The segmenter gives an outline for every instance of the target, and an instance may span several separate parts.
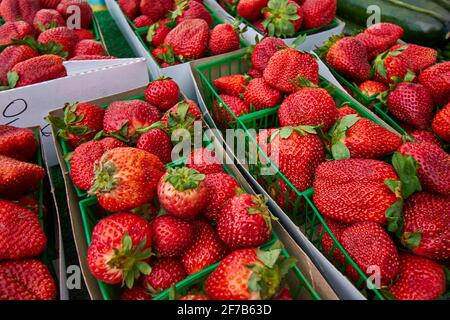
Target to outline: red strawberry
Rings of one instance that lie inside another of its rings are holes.
[[[382,22],[373,25],[369,27],[362,33],[358,34],[355,38],[363,43],[367,51],[368,59],[371,60],[383,52],[387,50],[397,43],[398,40],[402,37],[404,32],[403,28],[397,25],[390,23]]]
[[[160,180],[158,186],[158,196],[161,206],[170,214],[183,219],[191,219],[196,217],[207,204],[207,190],[204,181],[205,175],[193,169],[185,167],[181,168],[169,168],[164,176]]]
[[[282,100],[282,94],[277,90],[273,88],[262,78],[257,78],[250,81],[245,90],[243,98],[246,105],[248,105],[256,110],[261,110],[274,107],[279,104]]]
[[[445,141],[450,143],[450,103],[447,104],[447,105],[437,112],[432,122],[432,126],[433,132]]]
[[[433,99],[434,103],[440,106],[443,106],[450,103],[450,83],[449,79],[450,75],[450,61],[448,62],[443,62],[430,67],[424,70],[420,75],[418,79],[420,84],[422,84],[425,88],[429,90]]]
[[[142,274],[149,274],[151,269],[147,263],[151,255],[152,231],[150,225],[142,218],[130,213],[115,213],[101,220],[94,228],[92,235],[92,240],[88,249],[87,256],[87,260],[88,266],[92,275],[103,282],[110,284],[120,284],[125,285],[132,289],[134,281]]]
[[[92,32],[88,30],[84,29],[75,29],[73,30],[77,36],[79,40],[79,41],[84,40],[92,40],[95,38]]]
[[[56,300],[57,290],[55,282],[51,274],[46,266],[38,260],[32,259],[24,260],[9,261],[0,263],[0,297],[4,300]]]
[[[404,208],[404,221],[402,242],[417,255],[432,259],[446,259],[450,258],[450,230],[448,227],[450,224],[450,197],[423,192],[419,192],[407,199]]]
[[[41,206],[40,201],[32,196],[28,196],[26,195],[13,202],[20,206],[33,212],[38,216],[40,215],[40,210]],[[48,212],[48,211],[45,205],[42,205],[42,210],[45,216]]]
[[[163,44],[166,36],[171,31],[171,27],[169,27],[171,20],[167,19],[163,19],[151,25],[147,33],[146,40],[155,48]]]
[[[264,18],[265,19],[262,23],[263,30],[267,30],[269,36],[284,37],[292,37],[301,28],[304,16],[302,7],[293,1],[289,0],[270,0],[267,7],[262,10]]]
[[[239,33],[233,25],[229,24],[218,24],[211,30],[209,40],[208,48],[211,55],[216,55],[225,53],[237,50],[240,48],[240,40]]]
[[[153,21],[157,21],[160,19],[162,19],[167,12],[166,11],[162,4],[162,0],[141,0],[140,3],[140,13],[147,16],[153,20]]]
[[[109,138],[109,137],[99,141],[93,140],[82,144],[75,149],[70,160],[70,176],[74,184],[81,190],[89,190],[92,186],[94,181],[95,175],[94,171],[96,162],[100,160],[104,153],[109,150],[120,147],[126,147],[123,143],[113,138]]]
[[[256,21],[263,16],[261,12],[263,8],[267,7],[268,1],[269,0],[240,0],[237,5],[237,14],[239,15],[251,23]]]
[[[73,61],[88,60],[104,60],[117,59],[117,58],[113,56],[109,56],[91,55],[79,55],[69,59],[69,61]]]
[[[405,60],[410,67],[413,72],[419,74],[423,70],[435,64],[437,60],[437,52],[435,49],[417,45],[413,44],[397,44],[390,48],[389,51],[394,52],[403,47],[407,47],[401,53],[398,57],[400,57]]]
[[[225,246],[213,228],[206,222],[200,220],[195,222],[194,222],[196,230],[195,240],[189,248],[184,253],[181,260],[186,271],[190,276],[219,261],[225,256],[227,251]]]
[[[6,45],[10,44],[12,39],[22,39],[28,36],[33,36],[33,30],[32,26],[24,21],[10,21],[0,26],[0,45]]]
[[[248,79],[245,75],[239,74],[233,74],[235,75],[223,76],[218,78],[213,81],[214,86],[217,90],[219,94],[224,94],[233,96],[238,97],[243,94],[248,83]]]
[[[38,143],[36,138],[32,130],[25,128],[18,128],[13,126],[7,125],[0,125],[0,155],[10,157],[18,160],[25,161],[32,159],[36,154],[38,147]]]
[[[141,28],[145,27],[150,26],[155,22],[151,17],[144,15],[140,15],[133,20],[133,23],[136,28]]]
[[[170,287],[186,278],[186,273],[181,262],[175,259],[171,258],[161,258],[152,264],[151,272],[143,278],[143,285],[155,294]]]
[[[125,289],[121,295],[119,300],[151,300],[150,292],[146,289],[141,286],[137,285],[136,285],[132,288],[125,288]]]
[[[381,284],[386,286],[398,275],[400,262],[398,252],[393,241],[387,233],[381,226],[374,222],[367,221],[356,223],[346,228],[342,233],[340,239],[343,247],[361,270],[364,273],[369,276],[373,274],[374,270],[370,268],[376,267],[379,268]],[[346,273],[353,281],[357,281],[360,277],[354,268],[349,264],[346,269]]]
[[[207,296],[201,295],[188,294],[188,295],[182,297],[177,300],[209,300]]]
[[[65,25],[65,21],[59,13],[59,12],[53,9],[42,9],[37,12],[35,17],[33,21],[33,25],[36,31],[38,32],[42,32],[48,29],[56,27],[60,27]]]
[[[168,163],[172,161],[172,149],[173,147],[170,136],[164,131],[160,129],[154,128],[156,129],[151,129],[139,137],[137,143],[136,148],[144,150],[149,152],[157,156],[164,164]]]
[[[210,174],[219,173],[224,173],[224,171],[221,160],[215,152],[210,150],[206,148],[200,148],[193,151],[188,157],[186,161],[186,166],[199,172],[206,175]]]
[[[235,117],[239,117],[250,112],[250,109],[248,105],[237,97],[224,94],[220,94],[219,96],[223,103],[217,99],[214,100],[214,105],[213,114],[216,121],[218,125],[224,128],[226,127],[230,127],[236,123]]]
[[[337,4],[337,0],[305,0],[302,6],[304,14],[303,28],[307,30],[310,29],[319,28],[326,25],[330,24],[336,16]]]
[[[195,229],[193,224],[170,215],[163,215],[153,220],[152,225],[154,247],[161,257],[175,257],[180,256],[185,253],[187,249],[191,246],[194,240],[195,233]]]
[[[175,55],[181,56],[185,59],[197,59],[203,56],[208,46],[209,28],[207,23],[201,19],[189,19],[181,22],[167,34],[164,43],[172,47]]]
[[[359,85],[359,89],[362,93],[368,97],[372,97],[377,95],[388,90],[388,87],[384,84],[383,83],[371,80],[366,80],[368,81],[365,81]]]
[[[425,87],[420,84],[405,82],[401,82],[389,95],[387,101],[388,110],[399,120],[413,126],[418,129],[425,129],[430,128],[433,117],[434,106],[431,94]]]
[[[242,192],[240,186],[234,178],[229,175],[225,173],[214,173],[212,174],[207,174],[204,181],[207,189],[211,191],[208,194],[208,203],[203,211],[205,217],[212,221],[217,221],[221,215],[222,209],[226,202],[230,199],[237,194]]]
[[[62,0],[39,0],[40,3],[43,8],[46,8],[55,9],[57,6],[61,1]]]
[[[331,237],[329,233],[325,231],[322,225],[318,228],[318,236],[322,235],[321,240],[321,244],[322,246],[321,251],[326,255],[328,259],[333,259],[335,263],[339,266],[343,265],[345,261],[345,257],[340,250],[336,247],[335,242]],[[349,225],[339,222],[337,222],[327,218],[324,219],[328,227],[338,242],[340,242],[341,237],[343,232]]]
[[[400,267],[399,278],[389,290],[396,300],[432,300],[436,299],[445,293],[446,287],[446,279],[443,267],[436,262],[409,254],[404,253],[400,255]]]
[[[32,24],[35,16],[37,12],[41,9],[41,4],[40,6],[39,0],[3,0],[0,4],[0,15],[6,22],[10,21],[14,21],[23,20],[30,24]]]
[[[441,147],[441,146],[440,142],[432,132],[423,130],[417,130],[410,133],[409,134],[415,141],[419,143],[426,142],[434,144],[439,147]]]
[[[40,34],[37,41],[43,44],[48,44],[51,42],[53,42],[61,45],[69,57],[73,55],[75,47],[78,42],[78,37],[74,31],[69,29],[66,27],[56,27],[58,28],[53,28],[46,31]]]
[[[102,56],[106,55],[106,52],[104,47],[100,42],[93,40],[82,40],[76,44],[74,51],[74,56],[87,55],[93,55]]]
[[[433,144],[427,143],[415,143],[411,142],[403,145],[398,150],[404,155],[410,155],[417,161],[418,167],[418,175],[423,188],[428,191],[445,195],[450,195],[450,183],[447,178],[450,174],[450,157],[444,150]]]
[[[297,126],[301,125],[314,126],[320,126],[326,132],[330,129],[337,120],[338,114],[334,100],[326,90],[321,88],[304,88],[290,95],[284,100],[279,109],[278,112],[279,121],[281,126]]]
[[[373,63],[374,67],[374,79],[377,81],[385,84],[394,83],[396,82],[396,78],[404,79],[409,70],[409,65],[407,61],[398,55],[403,51],[398,50],[396,51],[387,51],[383,53],[376,57]]]
[[[95,167],[95,178],[93,187],[88,192],[96,195],[101,206],[107,210],[113,212],[137,208],[150,201],[155,197],[157,185],[160,178],[164,173],[164,165],[157,157],[143,150],[123,147],[110,150],[105,153]]]
[[[263,24],[264,20],[262,19],[253,23],[253,27],[266,37],[268,36],[268,33],[266,29]]]
[[[66,141],[73,147],[75,147],[84,142],[91,140],[99,131],[103,129],[103,123],[105,111],[101,108],[95,105],[88,103],[76,103],[71,105],[67,103],[64,109],[64,117],[57,117],[49,116],[45,119],[53,124],[58,130],[57,135],[61,138]]]
[[[131,20],[135,19],[138,15],[140,8],[140,0],[119,0],[118,3],[121,9],[127,17]]]
[[[33,212],[14,203],[4,200],[0,200],[0,224],[1,228],[0,237],[0,261],[5,259],[14,260],[23,258],[36,256],[43,252],[47,244],[47,239],[36,214]]]
[[[256,44],[251,55],[251,60],[253,68],[260,71],[262,73],[266,67],[271,57],[278,51],[282,49],[286,48],[286,44],[280,39],[271,37],[267,37],[260,42]]]
[[[11,198],[17,198],[29,191],[36,189],[43,178],[45,174],[45,170],[37,165],[35,164],[24,162],[0,155],[0,197]]]
[[[66,21],[74,14],[73,6],[78,7],[80,14],[80,25],[76,26],[75,25],[75,29],[80,28],[89,29],[92,24],[93,13],[92,9],[89,4],[86,0],[62,0],[57,7],[57,9]]]
[[[176,10],[170,14],[170,18],[176,21],[177,25],[184,21],[191,19],[201,19],[205,21],[209,27],[212,23],[212,19],[211,15],[207,9],[201,3],[194,1],[178,1]]]
[[[157,107],[160,111],[164,112],[168,110],[174,106],[179,101],[180,95],[180,90],[176,82],[170,78],[162,76],[152,82],[148,85],[145,93],[146,101],[151,104]]]
[[[348,115],[354,114],[355,115],[359,115],[357,111],[352,108],[348,106],[343,106],[338,109],[338,117],[339,119],[344,117]]]

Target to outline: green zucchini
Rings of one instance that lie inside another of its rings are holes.
[[[439,20],[440,20],[444,23],[446,23],[450,21],[450,11],[449,11],[443,6],[435,2],[428,0],[401,0],[402,2],[416,6],[430,11],[434,13]]]
[[[450,0],[432,0],[430,1],[436,3],[440,5],[448,10],[450,10]]]

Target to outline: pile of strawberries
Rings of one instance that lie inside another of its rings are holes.
[[[328,25],[333,21],[336,15],[337,4],[337,0],[219,0],[220,4],[226,9],[236,13],[250,23],[265,36],[288,38],[296,35],[299,31],[315,29]]]
[[[59,1],[33,0],[7,0],[0,3],[0,15],[6,21],[0,28],[0,44],[2,48],[0,52],[0,91],[12,88],[25,86],[66,76],[66,70],[63,64],[64,59],[77,60],[108,59],[113,57],[107,57],[105,48],[101,43],[94,40],[94,36],[88,29],[92,27],[92,9],[86,0],[63,0]],[[71,18],[73,6],[80,8],[81,17],[80,21],[81,25],[79,29],[69,29],[67,24]]]
[[[135,27],[149,27],[146,37],[153,57],[163,68],[203,57],[216,55],[233,51],[240,48],[240,32],[236,25],[224,23],[212,27],[213,21],[210,13],[199,0],[159,0],[155,1],[139,0],[127,1],[129,0],[119,1],[120,6],[127,17],[133,20]]]
[[[47,245],[47,238],[39,220],[40,212],[40,206],[37,193],[41,182],[45,174],[44,169],[32,162],[36,157],[38,151],[38,143],[32,130],[5,125],[0,125],[0,300],[52,300],[56,298],[56,285],[46,265],[36,258],[44,251]]]
[[[437,137],[446,143],[450,143],[450,62],[437,62],[438,53],[435,49],[412,44],[406,44],[398,43],[403,34],[403,29],[396,25],[388,23],[379,23],[368,28],[363,32],[353,37],[339,37],[331,39],[327,45],[322,51],[327,63],[337,72],[349,81],[356,83],[360,91],[369,97],[376,97],[386,105],[387,110],[411,136],[419,141],[427,141],[439,144]]]

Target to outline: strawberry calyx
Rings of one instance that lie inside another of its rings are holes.
[[[116,175],[118,169],[115,164],[111,161],[105,162],[104,161],[106,154],[104,154],[99,162],[96,164],[94,169],[95,175],[93,186],[91,188],[88,192],[89,195],[95,195],[99,193],[105,193],[109,192],[114,189],[116,185],[120,183],[120,179]]]
[[[67,103],[64,108],[64,117],[47,116],[45,119],[47,122],[55,126],[58,130],[57,134],[61,138],[66,141],[70,139],[72,135],[80,137],[92,132],[89,127],[77,125],[78,123],[82,122],[85,116],[84,114],[78,115],[75,113],[78,107],[78,103],[70,104]]]
[[[31,36],[27,36],[22,39],[13,39],[10,45],[17,45],[15,46],[25,45],[30,47],[36,51],[41,55],[47,54],[51,54],[59,56],[65,59],[69,56],[68,52],[64,51],[64,47],[60,44],[54,41],[50,41],[46,44],[39,42]]]
[[[179,103],[177,107],[176,112],[170,112],[167,122],[167,129],[169,133],[173,133],[175,130],[180,129],[190,130],[195,121],[195,117],[189,112],[189,102],[183,101]]]
[[[308,79],[304,77],[298,76],[295,80],[291,80],[291,82],[294,86],[300,90],[300,89],[309,88],[319,88],[319,86],[313,83]]]
[[[268,233],[270,233],[272,229],[272,220],[278,220],[278,218],[273,215],[269,209],[267,205],[267,199],[262,195],[257,195],[252,197],[252,201],[255,205],[246,209],[249,214],[260,214],[263,218],[268,228]]]
[[[158,121],[147,127],[139,128],[136,131],[136,132],[139,136],[153,129],[158,129],[162,130],[166,132],[166,128],[164,125],[161,121]]]
[[[337,120],[336,122],[330,130],[329,134],[331,137],[331,154],[335,160],[340,160],[349,159],[351,155],[349,150],[343,141],[347,135],[347,130],[357,123],[361,118],[356,114],[351,114]]]
[[[267,30],[270,37],[276,36],[277,37],[287,37],[295,35],[295,30],[294,26],[292,22],[301,18],[297,13],[297,6],[287,0],[269,0],[267,7],[262,10],[263,13],[269,13],[266,18],[262,23],[265,29]]]
[[[183,12],[188,9],[189,9],[189,5],[188,5],[190,0],[186,0],[184,1],[179,1],[177,4],[176,9],[172,11],[168,14],[168,18],[172,20],[174,20],[178,17],[182,16]]]
[[[269,138],[269,142],[272,142],[277,135],[279,135],[281,139],[287,139],[295,132],[301,135],[301,136],[305,136],[308,134],[317,134],[317,133],[316,129],[319,127],[311,126],[297,126],[295,127],[291,126],[287,126],[281,128],[274,131]]]
[[[110,267],[119,269],[122,271],[123,279],[122,286],[125,285],[129,288],[132,288],[135,280],[139,278],[141,274],[148,275],[151,271],[150,265],[146,262],[153,254],[150,248],[146,248],[147,239],[145,238],[140,241],[138,245],[134,247],[131,238],[126,231],[122,239],[122,245],[120,249],[114,247],[114,255],[106,262]]]
[[[205,179],[205,175],[197,171],[197,170],[186,167],[179,168],[168,168],[167,173],[164,178],[164,181],[170,183],[176,190],[181,192],[192,189],[197,189],[201,183]]]
[[[9,71],[7,74],[7,85],[3,86],[0,86],[0,91],[2,91],[14,88],[16,87],[17,83],[19,80],[19,76],[17,72],[13,72]]]
[[[422,239],[422,233],[420,232],[404,232],[402,237],[401,240],[402,244],[406,247],[413,250],[419,246]]]

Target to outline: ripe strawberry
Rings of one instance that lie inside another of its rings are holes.
[[[116,57],[112,56],[108,56],[90,55],[77,55],[79,56],[75,56],[69,59],[69,61],[73,61],[88,60],[104,60],[117,59]]]
[[[92,32],[88,30],[84,29],[75,29],[73,30],[77,36],[79,41],[84,40],[92,40],[95,38]]]
[[[415,141],[416,142],[421,143],[426,142],[431,143],[439,147],[441,147],[441,146],[440,142],[432,132],[423,130],[417,130],[410,133],[409,134]]]
[[[41,205],[39,200],[35,198],[33,198],[33,196],[26,195],[14,201],[13,202],[21,207],[29,210],[33,212],[38,216],[40,215],[40,211]],[[48,211],[45,205],[42,205],[42,210],[45,216],[48,212]]]
[[[40,6],[39,0],[3,0],[0,4],[0,15],[6,22],[11,21],[25,20],[28,24],[32,24],[35,16],[37,12],[41,9],[41,4]]]
[[[402,37],[404,32],[403,28],[397,25],[390,23],[382,22],[373,25],[369,27],[363,32],[355,36],[355,38],[363,43],[366,48],[367,52],[368,59],[371,60],[383,52],[384,52],[396,44],[398,40]]]
[[[0,125],[0,155],[6,156],[12,158],[23,161],[31,160],[36,154],[38,147],[38,143],[34,134],[32,130],[25,128],[18,128],[13,126],[7,125]]]
[[[263,74],[264,80],[270,85],[280,91],[287,93],[293,93],[299,89],[292,82],[296,81],[298,77],[303,77],[305,78],[314,84],[318,85],[319,81],[318,70],[318,64],[313,57],[307,53],[303,53],[291,48],[279,50],[271,57]]]
[[[314,189],[315,191],[313,200],[315,205],[323,215],[340,222],[349,223],[354,223],[364,221],[371,221],[383,224],[387,223],[386,212],[399,198],[395,193],[391,191],[385,183],[386,180],[393,180],[398,181],[399,179],[393,167],[388,164],[377,160],[359,159],[344,160],[325,162],[320,164],[315,173]],[[368,193],[372,196],[367,197]]]
[[[262,23],[263,30],[267,30],[269,36],[284,37],[292,37],[298,31],[299,31],[302,25],[304,15],[302,7],[293,1],[289,0],[270,0],[267,7],[262,10],[264,18],[265,19]]]
[[[151,272],[147,275],[142,280],[144,287],[148,288],[154,294],[171,287],[173,285],[181,281],[187,277],[186,273],[181,262],[175,259],[171,258],[160,258],[153,263],[152,264]]]
[[[156,48],[164,43],[165,38],[172,28],[171,27],[171,20],[167,19],[162,19],[157,22],[153,23],[150,27],[147,33],[146,40],[150,43],[152,47]]]
[[[160,2],[165,11],[169,12],[170,11],[174,10],[175,8],[176,2],[179,0],[160,0]],[[203,0],[194,0],[192,1],[196,1],[200,3],[203,3]]]
[[[0,26],[0,45],[6,45],[10,44],[13,39],[22,39],[28,36],[34,36],[33,29],[31,25],[24,21],[11,21],[7,22]]]
[[[35,164],[24,162],[0,155],[0,197],[9,198],[17,198],[29,191],[36,189],[43,178],[45,174],[45,170],[42,168]]]
[[[57,290],[56,285],[52,276],[48,269],[40,260],[31,259],[24,260],[8,261],[0,263],[0,297],[4,300],[56,300]]]
[[[141,28],[149,26],[156,22],[150,17],[145,15],[140,15],[133,20],[133,23],[136,28]]]
[[[398,149],[403,143],[401,137],[376,123],[366,118],[362,118],[356,115],[348,115],[338,120],[330,133],[332,141],[331,151],[334,159],[339,160],[353,158],[376,159],[389,155]]]
[[[123,147],[124,148],[115,148],[106,152],[95,166],[95,178],[93,186],[89,191],[90,194],[95,194],[101,206],[109,211],[114,212],[133,209],[141,206],[150,201],[155,197],[157,185],[159,180],[164,173],[164,165],[157,157],[143,150]]]
[[[248,79],[245,75],[239,74],[234,74],[232,75],[219,77],[213,81],[214,86],[217,90],[219,94],[231,95],[232,96],[239,97],[243,94],[248,83]]]
[[[290,95],[284,100],[279,109],[278,112],[279,121],[281,126],[297,126],[301,125],[310,126],[321,126],[326,133],[333,125],[336,122],[338,115],[335,102],[325,89],[312,87],[314,88],[304,88]]]
[[[5,259],[14,260],[36,256],[43,252],[47,244],[47,239],[36,214],[35,213],[12,202],[0,199],[0,224],[1,228],[0,237],[0,261]]]
[[[302,6],[304,14],[303,28],[307,30],[310,29],[319,28],[326,25],[330,24],[336,16],[337,4],[337,0],[305,0]]]
[[[251,23],[255,22],[256,21],[262,17],[262,12],[261,12],[263,8],[267,7],[269,0],[240,0],[237,5],[237,14],[239,15]]]
[[[140,8],[140,0],[119,0],[118,3],[121,9],[126,16],[131,20],[135,19],[138,16]]]
[[[363,82],[359,85],[359,89],[362,93],[368,97],[372,97],[377,95],[388,90],[388,87],[384,84],[383,83],[371,80],[368,80]]]
[[[369,276],[374,272],[371,268],[375,266],[379,268],[381,279],[381,284],[386,285],[390,283],[398,275],[400,262],[398,252],[393,241],[384,229],[376,223],[371,221],[358,222],[346,228],[342,233],[340,238],[341,244],[363,273]],[[356,281],[361,277],[351,265],[347,265],[346,272],[348,277],[354,281]]]
[[[191,19],[201,19],[205,21],[210,27],[212,23],[212,18],[210,12],[200,3],[195,1],[191,1],[178,1],[176,8],[177,9],[170,13],[170,18],[176,21],[177,25],[184,21]]]
[[[87,55],[93,55],[102,56],[106,55],[106,52],[104,47],[100,42],[93,40],[80,40],[76,45],[74,51],[74,56]]]
[[[146,289],[141,286],[137,285],[136,285],[132,288],[125,288],[120,297],[120,300],[151,300],[150,292]]]
[[[168,110],[174,106],[179,101],[180,95],[180,90],[176,82],[170,78],[162,76],[150,83],[147,87],[145,93],[146,101],[151,104],[157,107],[160,111],[164,112]]]
[[[394,52],[403,47],[407,47],[401,53],[398,57],[401,57],[410,67],[413,72],[419,74],[423,70],[435,64],[437,60],[437,51],[432,48],[421,46],[413,44],[397,44],[390,48],[389,51]]]
[[[352,108],[348,106],[343,106],[338,109],[338,117],[339,119],[343,118],[348,115],[354,114],[355,115],[359,115],[359,113],[355,110]]]
[[[450,143],[450,103],[447,104],[447,105],[437,112],[432,122],[432,126],[433,132],[445,141]]]
[[[430,67],[424,70],[420,75],[418,79],[420,84],[422,84],[425,88],[429,90],[433,99],[434,103],[440,106],[443,106],[450,103],[450,81],[448,81],[450,74],[450,61],[448,62],[443,62]]]
[[[136,215],[129,213],[115,213],[101,220],[94,228],[92,235],[92,240],[88,249],[87,256],[87,260],[88,266],[92,275],[103,282],[110,284],[120,284],[125,285],[131,289],[135,280],[137,280],[141,273],[146,275],[150,273],[151,269],[147,262],[151,255],[152,233],[150,225],[142,218]]]
[[[161,257],[175,257],[180,256],[185,253],[187,249],[191,246],[194,240],[195,232],[195,228],[193,224],[170,215],[163,215],[153,220],[152,225],[154,247]]]
[[[226,255],[227,251],[226,247],[213,228],[205,221],[200,220],[195,222],[194,221],[195,229],[195,239],[191,246],[184,252],[181,261],[188,275],[192,275],[221,260]]]
[[[282,94],[277,90],[273,88],[262,78],[257,78],[250,81],[245,90],[243,97],[245,104],[256,110],[261,110],[274,107],[279,104],[282,100]]]
[[[251,60],[253,68],[260,71],[262,73],[266,67],[271,57],[278,51],[286,48],[286,44],[280,39],[271,37],[267,37],[260,42],[255,45],[251,54]]]
[[[423,192],[419,192],[407,199],[404,208],[404,221],[402,243],[407,247],[411,249],[414,254],[428,258],[437,260],[450,258],[450,231],[448,227],[450,224],[450,197]]]
[[[170,136],[164,131],[160,129],[156,128],[148,131],[140,136],[137,142],[136,148],[144,150],[153,154],[157,156],[164,164],[168,163],[172,161],[172,149],[173,147]]]
[[[321,224],[318,230],[318,236],[322,235],[321,240],[321,251],[326,255],[328,259],[333,259],[335,263],[339,266],[343,265],[345,261],[345,257],[339,249],[335,245],[335,241],[331,237],[329,233],[325,231]],[[343,232],[349,225],[343,223],[331,220],[332,219],[324,218],[325,221],[328,227],[338,242],[340,242],[341,237]]]
[[[177,300],[209,300],[207,296],[195,294],[189,294],[187,295],[182,297]]]
[[[406,60],[397,55],[403,52],[399,50],[395,51],[387,51],[381,54],[376,57],[373,63],[374,67],[373,66],[374,79],[379,82],[383,83],[387,85],[391,83],[395,83],[397,78],[404,79],[409,70],[410,66]]]
[[[59,13],[59,12],[53,9],[40,9],[36,14],[33,21],[33,25],[36,32],[42,32],[48,29],[57,27],[61,27],[65,25],[65,21]]]
[[[428,191],[445,195],[450,195],[450,183],[447,178],[450,174],[450,157],[444,150],[433,144],[427,143],[415,143],[411,142],[403,145],[398,150],[404,155],[410,155],[417,161],[418,167],[418,175],[423,188]]]
[[[203,57],[208,45],[209,29],[208,25],[203,19],[189,19],[183,21],[168,33],[164,41],[164,43],[172,47],[175,55],[181,56],[185,59],[197,59]]]
[[[263,24],[264,20],[262,19],[253,23],[253,27],[266,37],[268,37],[268,33],[266,28],[265,28]]]
[[[196,217],[207,204],[207,190],[204,181],[205,175],[193,169],[184,167],[182,168],[169,168],[164,176],[160,180],[158,186],[158,196],[161,206],[170,214],[177,217],[185,219],[192,219]]]
[[[339,39],[333,44],[331,44],[334,40],[331,39],[330,48],[326,56],[326,61],[330,66],[344,77],[350,81],[354,81],[358,83],[364,82],[370,78],[371,69],[364,44],[354,37],[344,37],[346,38]]]
[[[116,148],[125,146],[121,141],[109,137],[101,140],[94,140],[83,143],[77,147],[75,149],[70,160],[70,176],[74,184],[81,190],[89,190],[93,185],[95,175],[94,168],[95,170],[95,165],[101,158],[106,151]]]
[[[240,186],[234,178],[224,172],[219,173],[207,174],[204,181],[207,189],[211,191],[208,194],[208,198],[207,205],[203,211],[205,217],[211,221],[218,221],[222,211],[223,207],[227,201],[237,194],[242,192]]]
[[[229,24],[218,24],[211,30],[208,45],[209,51],[211,55],[216,55],[225,53],[237,50],[240,48],[240,40],[239,33],[233,25]]]
[[[59,27],[53,28],[48,30],[41,33],[38,38],[38,42],[44,44],[48,44],[52,42],[56,43],[62,46],[64,51],[67,52],[68,56],[73,56],[74,50],[78,42],[78,38],[74,31],[69,29],[66,27]]]
[[[80,28],[89,29],[92,24],[93,12],[91,7],[86,0],[63,0],[57,5],[57,10],[63,17],[67,21],[74,13],[73,7],[75,6],[79,8],[80,16],[80,25],[75,28]]]
[[[127,101],[118,101],[111,103],[109,107],[106,110],[104,117],[103,125],[105,133],[126,141],[132,140],[133,141],[137,139],[139,135],[139,130],[150,126],[160,119],[160,114],[158,109],[152,105],[142,100],[131,100]]]
[[[400,267],[399,278],[389,290],[396,300],[434,300],[444,294],[446,289],[446,277],[442,266],[435,262],[427,259],[415,256],[410,254],[402,253],[400,256]]]
[[[153,21],[157,21],[160,19],[162,19],[167,12],[164,8],[161,0],[141,0],[140,3],[140,13],[147,16],[153,20]]]
[[[405,82],[401,82],[389,95],[387,101],[388,110],[399,120],[413,126],[418,129],[425,129],[430,128],[433,117],[434,106],[431,94],[425,87],[420,84]]]
[[[215,152],[210,150],[206,148],[200,148],[195,150],[187,157],[186,164],[187,167],[195,170],[205,175],[217,173],[224,173],[224,171],[221,160]]]
[[[227,128],[236,123],[235,117],[239,117],[250,112],[250,107],[243,101],[237,97],[224,94],[220,94],[219,96],[223,103],[217,99],[214,100],[213,116],[219,126],[223,128]]]
[[[55,9],[57,6],[61,1],[62,0],[39,0],[40,3],[43,8],[46,8]]]
[[[95,105],[88,103],[77,103],[73,104],[66,104],[64,108],[64,117],[57,117],[49,116],[45,119],[59,129],[57,133],[59,137],[68,142],[72,147],[76,147],[82,143],[93,139],[96,134],[103,129],[103,123],[105,111],[101,108]]]

